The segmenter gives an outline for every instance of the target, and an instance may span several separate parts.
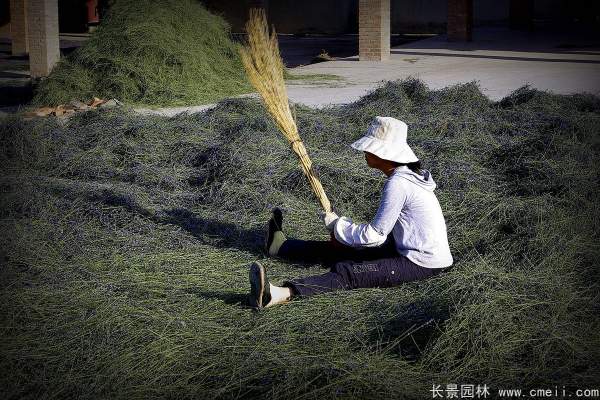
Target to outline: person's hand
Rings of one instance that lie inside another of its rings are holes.
[[[339,216],[334,212],[329,212],[321,211],[319,216],[323,222],[326,227],[330,232],[333,231],[335,224],[339,218]]]

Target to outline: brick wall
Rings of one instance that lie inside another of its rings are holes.
[[[32,78],[47,76],[60,58],[59,41],[58,12],[58,5],[57,0],[27,0],[27,19],[29,42],[30,70]]]
[[[388,60],[390,56],[390,0],[359,0],[359,59],[362,61],[381,61]]]

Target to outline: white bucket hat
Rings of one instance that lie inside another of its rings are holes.
[[[390,117],[386,117],[376,116],[369,126],[366,134],[360,139],[351,144],[351,147],[357,150],[371,153],[383,159],[400,163],[411,163],[419,160],[407,143],[407,125],[403,121]]]

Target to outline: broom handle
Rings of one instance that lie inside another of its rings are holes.
[[[312,168],[312,163],[308,155],[305,147],[302,141],[298,140],[291,143],[292,150],[297,154],[304,173],[308,179],[311,186],[321,205],[326,212],[330,212],[332,211],[330,202],[327,197],[320,181]]]

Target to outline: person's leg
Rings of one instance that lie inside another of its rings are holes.
[[[274,209],[268,224],[265,246],[265,251],[268,256],[275,256],[290,261],[295,261],[305,263],[317,263],[332,264],[339,261],[348,260],[360,261],[397,256],[395,244],[391,234],[385,244],[379,247],[371,248],[358,249],[343,245],[333,240],[327,241],[310,241],[295,239],[287,239],[282,230],[283,220],[281,210]]]
[[[296,239],[288,239],[284,241],[279,250],[276,256],[286,260],[308,263],[316,263],[333,264],[337,262],[348,260],[355,261],[366,261],[389,257],[396,257],[398,254],[395,248],[395,243],[391,234],[389,238],[383,245],[378,247],[357,249],[337,243],[333,241],[308,241]]]
[[[294,261],[304,263],[333,263],[345,259],[351,259],[356,250],[347,246],[337,245],[330,241],[320,241],[293,239],[288,239],[282,244],[276,257],[290,261]]]
[[[263,265],[258,262],[255,262],[250,265],[249,271],[250,291],[248,298],[248,302],[251,307],[258,309],[260,309],[287,302],[291,298],[292,294],[291,289],[287,287],[282,287],[273,285],[268,281],[266,270]]]
[[[444,269],[425,268],[413,263],[404,256],[359,262],[351,261],[337,262],[328,273],[284,282],[282,286],[289,287],[292,291],[292,295],[307,296],[337,290],[346,290],[359,288],[390,287],[406,282],[425,279],[438,274]]]

